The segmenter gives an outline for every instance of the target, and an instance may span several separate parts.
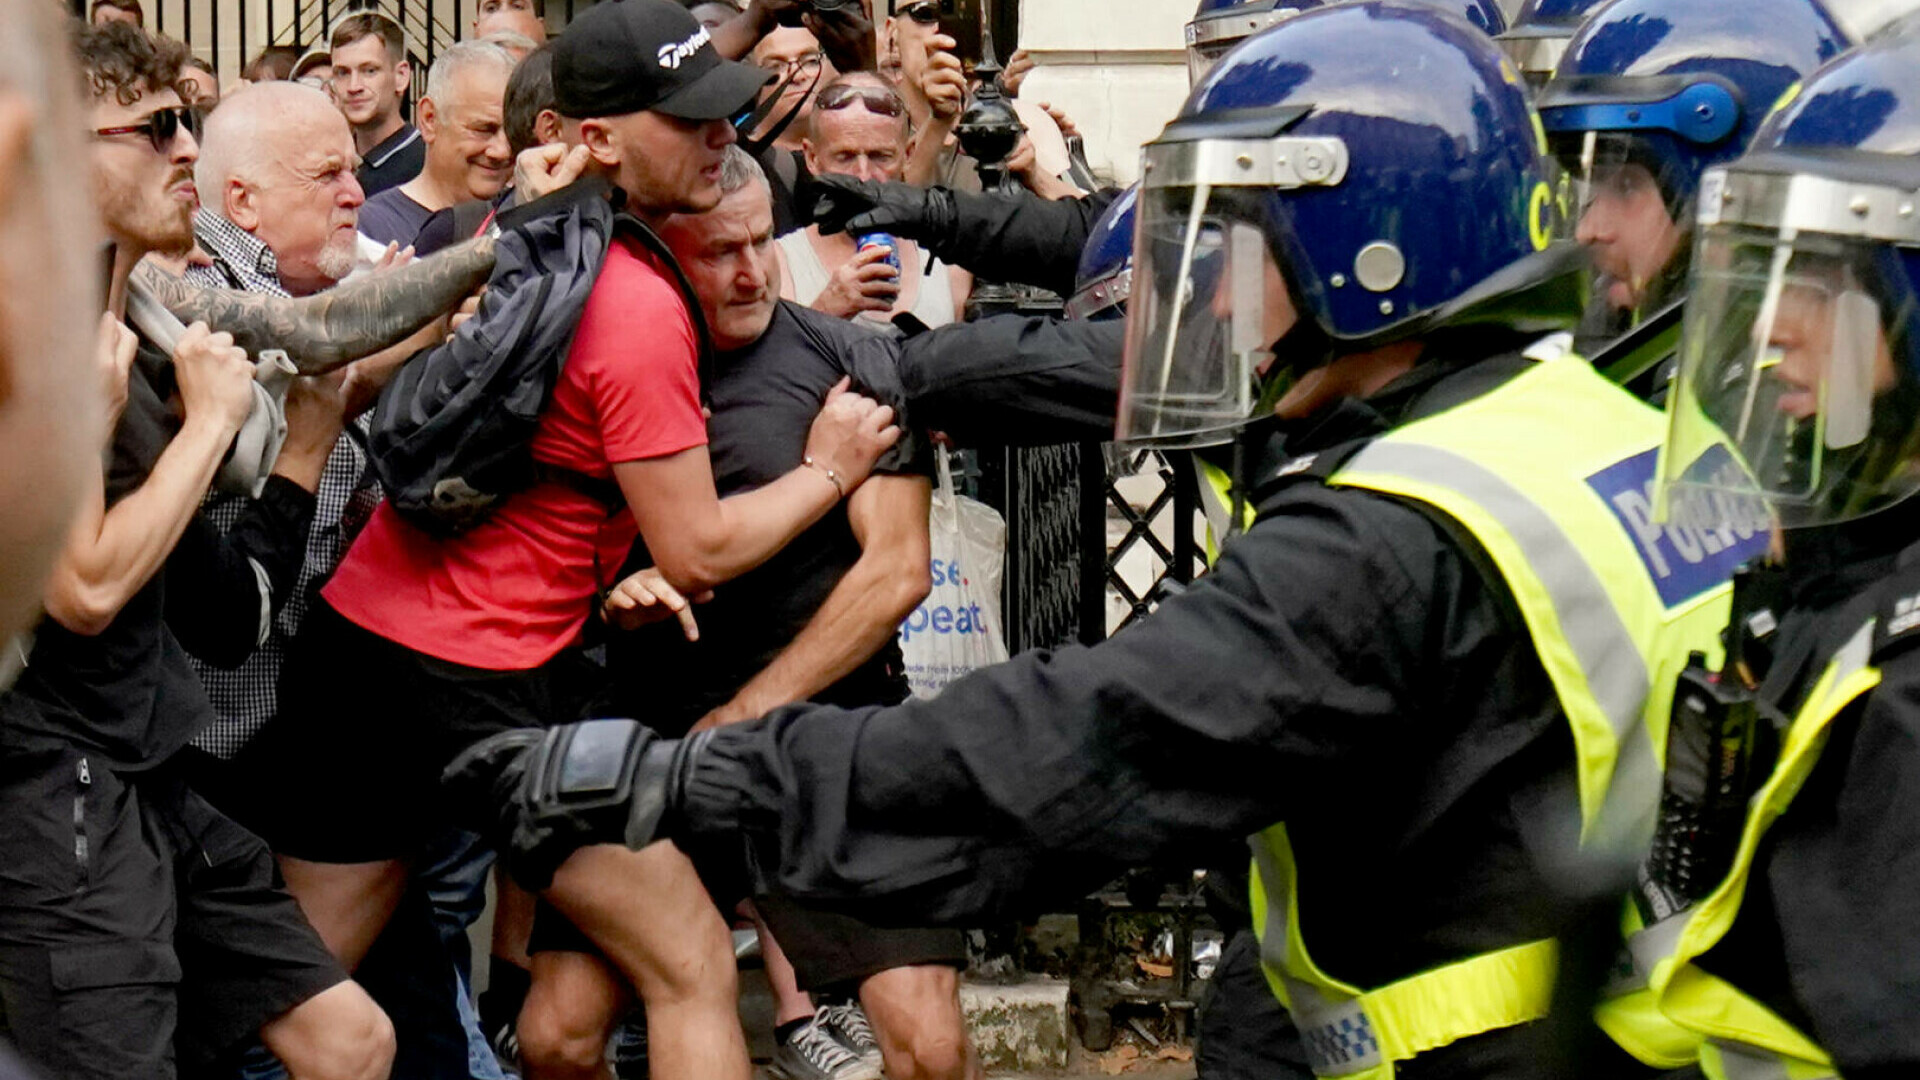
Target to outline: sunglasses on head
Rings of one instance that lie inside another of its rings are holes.
[[[137,134],[145,135],[155,150],[164,153],[183,128],[190,134],[198,136],[199,115],[191,106],[183,106],[158,109],[149,114],[139,124],[98,129],[93,132],[98,138]]]
[[[922,25],[933,26],[938,24],[940,17],[939,5],[933,0],[921,0],[921,2],[909,4],[897,10],[896,15],[904,16]]]
[[[905,105],[899,95],[893,91],[876,86],[858,85],[836,85],[828,88],[820,93],[816,101],[816,108],[832,111],[847,108],[857,99],[871,112],[897,118],[905,113]]]

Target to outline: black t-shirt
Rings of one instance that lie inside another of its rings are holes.
[[[618,703],[663,730],[680,729],[727,700],[789,644],[861,555],[843,502],[758,568],[716,588],[712,600],[696,609],[701,639],[687,643],[676,621],[616,636],[608,654]],[[718,492],[723,497],[768,484],[801,465],[808,432],[828,390],[844,376],[852,376],[856,389],[893,383],[863,373],[892,367],[898,349],[895,342],[791,303],[780,302],[767,333],[751,347],[717,355],[710,394],[709,449]],[[891,641],[867,662],[814,699],[853,705],[899,700],[906,692],[898,641]],[[875,472],[928,474],[923,442],[909,434],[880,460]],[[637,545],[626,572],[651,565],[643,545]]]
[[[47,736],[89,748],[126,767],[156,764],[174,752],[213,717],[212,709],[180,643],[164,624],[167,575],[156,572],[100,634],[86,637],[67,630],[49,618],[41,620],[26,667],[12,691],[0,697],[0,745],[21,746]],[[172,371],[166,358],[143,344],[129,375],[128,399],[116,431],[107,466],[106,493],[109,507],[141,486],[179,427],[180,420],[168,403],[173,392]]]
[[[284,477],[270,476],[260,494],[224,534],[202,514],[193,515],[161,568],[135,593],[99,635],[81,635],[43,618],[21,677],[10,692],[0,695],[0,752],[41,749],[51,744],[80,747],[118,768],[136,770],[163,763],[215,716],[188,654],[224,668],[244,663],[261,638],[263,590],[275,609],[291,592],[303,558],[315,496]],[[128,396],[106,464],[105,491],[109,508],[142,486],[181,424],[169,357],[143,341],[128,378]]]

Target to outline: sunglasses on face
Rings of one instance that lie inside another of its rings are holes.
[[[922,2],[913,3],[899,9],[896,14],[906,17],[923,26],[934,26],[938,24],[940,16],[939,5],[931,0],[922,0]]]
[[[838,85],[821,92],[816,102],[816,108],[832,111],[847,108],[855,101],[860,101],[870,112],[896,118],[905,113],[904,103],[897,93],[879,87],[858,85]]]
[[[145,134],[156,152],[165,153],[182,129],[197,137],[199,122],[198,114],[190,105],[159,109],[149,114],[139,124],[98,129],[93,132],[96,137],[111,137],[135,134]]]

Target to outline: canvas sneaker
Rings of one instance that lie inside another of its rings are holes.
[[[769,1066],[770,1073],[781,1080],[884,1080],[880,1069],[867,1063],[842,1044],[825,1022],[826,1009],[822,1007],[814,1018],[796,1031],[791,1038],[778,1047]]]

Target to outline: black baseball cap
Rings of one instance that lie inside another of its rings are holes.
[[[552,58],[556,111],[573,119],[620,115],[649,110],[689,120],[728,119],[748,109],[769,76],[758,67],[721,58],[712,44],[709,31],[675,0],[604,0],[572,20],[554,44]]]

